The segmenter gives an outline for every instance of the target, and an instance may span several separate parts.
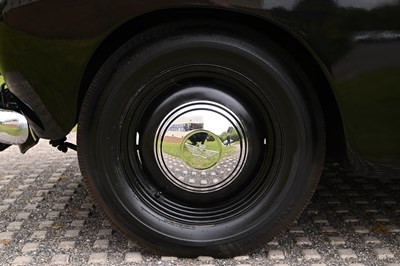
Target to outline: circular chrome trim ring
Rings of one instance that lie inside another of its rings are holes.
[[[232,183],[244,167],[248,153],[248,141],[245,128],[240,120],[234,113],[224,106],[218,103],[209,101],[195,101],[179,106],[166,115],[157,130],[154,142],[154,152],[158,166],[170,182],[182,189],[196,193],[208,193],[220,190]]]

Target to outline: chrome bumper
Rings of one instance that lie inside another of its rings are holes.
[[[24,144],[27,140],[29,135],[29,131],[27,119],[21,114],[17,112],[8,110],[0,109],[0,143],[6,144],[17,145]]]

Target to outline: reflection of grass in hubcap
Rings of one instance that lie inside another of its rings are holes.
[[[210,132],[205,130],[196,130],[186,136],[180,146],[181,158],[187,165],[195,169],[202,170],[209,169],[220,161],[222,153],[222,144],[220,140],[217,136]]]
[[[184,162],[183,154],[181,154],[181,142],[177,143],[163,141],[163,153],[167,154],[174,157],[182,159]],[[238,148],[236,144],[229,146],[222,146],[222,151],[220,160],[227,157],[237,154],[237,152]]]
[[[162,152],[169,155],[182,159],[188,167],[198,170],[207,170],[214,166],[223,158],[235,154],[236,148],[231,146],[227,147],[223,145],[219,137],[207,130],[194,130],[177,142],[176,140],[170,141],[168,137],[164,137],[162,144]]]

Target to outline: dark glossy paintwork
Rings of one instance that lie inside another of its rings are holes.
[[[268,0],[264,1],[238,0],[218,0],[210,1],[156,0],[150,1],[128,0],[60,0],[18,1],[10,0],[4,12],[4,23],[0,21],[0,70],[5,76],[10,87],[19,96],[31,89],[35,91],[51,116],[60,127],[43,133],[57,136],[68,132],[75,122],[80,83],[86,66],[95,50],[108,35],[119,26],[130,20],[156,11],[186,8],[202,8],[223,9],[250,14],[280,26],[282,30],[294,36],[309,49],[324,71],[336,96],[342,116],[350,153],[371,162],[392,165],[400,165],[400,60],[400,1],[396,0]]]

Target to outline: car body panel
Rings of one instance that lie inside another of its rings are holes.
[[[398,120],[400,116],[400,47],[400,1],[394,0],[336,0],[267,0],[263,1],[227,0],[200,1],[186,0],[158,0],[150,1],[128,0],[57,0],[16,1],[9,0],[3,12],[4,20],[0,25],[0,72],[4,74],[8,85],[15,94],[30,105],[45,122],[54,120],[56,125],[51,128],[34,128],[39,136],[54,139],[66,134],[74,126],[79,108],[79,88],[87,65],[97,48],[118,27],[131,20],[157,12],[184,9],[186,13],[193,9],[206,9],[225,10],[246,14],[263,19],[280,27],[307,47],[326,74],[337,100],[342,116],[349,152],[361,160],[369,162],[373,165],[387,165],[395,169],[400,163],[400,124]]]

